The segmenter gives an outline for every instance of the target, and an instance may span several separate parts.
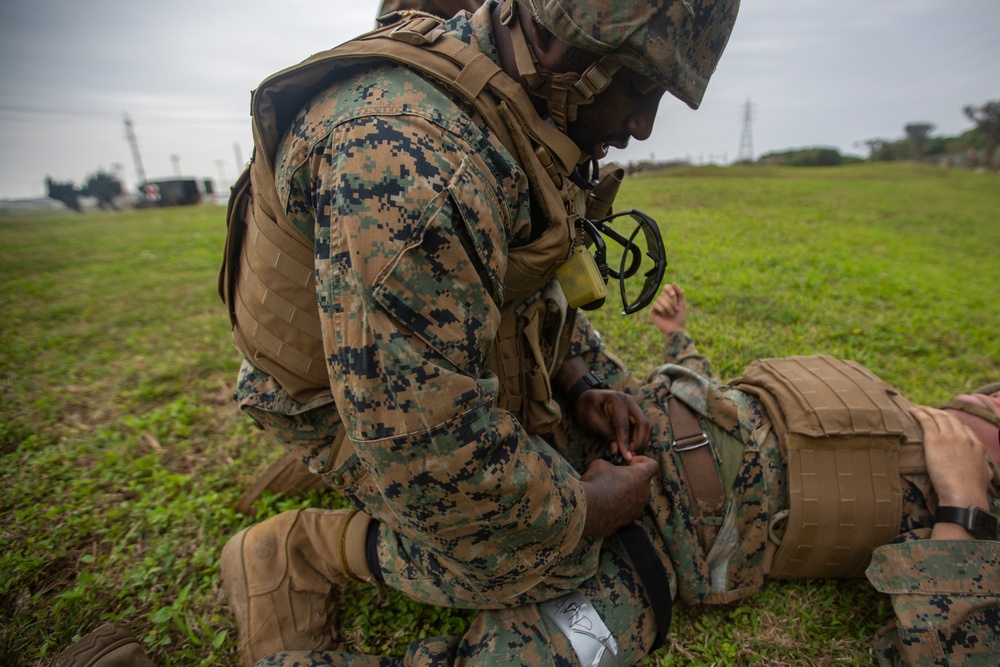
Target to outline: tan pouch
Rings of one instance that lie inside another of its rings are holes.
[[[766,407],[787,463],[789,494],[786,526],[781,537],[777,525],[786,513],[771,518],[771,536],[779,543],[768,571],[771,578],[845,577],[862,576],[872,550],[897,536],[901,517],[902,491],[900,476],[900,447],[919,448],[920,434],[917,424],[908,413],[911,403],[885,382],[855,362],[819,355],[754,361],[731,386],[757,396]]]

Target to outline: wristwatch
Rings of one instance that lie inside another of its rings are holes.
[[[935,522],[955,523],[962,526],[978,539],[991,540],[1000,540],[1000,518],[974,505],[966,508],[951,506],[939,506],[935,514]]]
[[[609,389],[610,387],[607,383],[604,375],[599,372],[590,370],[576,382],[572,386],[567,393],[567,397],[570,405],[574,405],[581,394],[591,389]]]

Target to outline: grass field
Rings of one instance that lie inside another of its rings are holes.
[[[230,398],[237,362],[215,284],[224,232],[223,207],[12,217],[0,219],[0,510],[0,665],[46,665],[75,638],[107,621],[119,622],[140,636],[157,665],[235,665],[235,629],[219,589],[217,560],[224,540],[256,519],[231,509],[245,486],[281,453],[238,414]],[[733,377],[754,357],[823,352],[860,361],[918,402],[934,404],[1000,376],[1000,176],[905,165],[861,166],[826,169],[704,168],[645,175],[627,181],[618,203],[642,208],[660,222],[671,258],[666,280],[679,282],[690,296],[690,332],[723,377]],[[819,665],[868,664],[869,637],[890,615],[889,605],[862,581],[771,584],[748,600],[717,609],[676,609],[672,642],[647,662],[660,665]],[[416,636],[463,632],[469,613],[427,608],[370,588],[356,588],[347,595],[344,636],[363,651],[398,653]],[[608,344],[641,374],[656,364],[661,344],[645,313],[623,319],[610,307],[592,317]],[[340,503],[332,492],[313,492],[303,499],[268,497],[258,508],[261,517],[298,506]]]

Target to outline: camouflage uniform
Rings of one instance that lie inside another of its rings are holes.
[[[236,389],[240,407],[281,440],[306,452],[306,461],[357,506],[381,520],[377,555],[385,583],[426,602],[488,609],[460,644],[426,641],[413,650],[422,656],[453,648],[461,655],[491,663],[520,645],[538,654],[538,663],[565,663],[573,653],[566,638],[530,603],[578,590],[589,599],[612,632],[625,662],[636,662],[651,649],[656,630],[651,613],[619,542],[581,538],[585,513],[578,468],[541,437],[528,434],[512,413],[492,407],[495,382],[484,369],[499,315],[495,305],[505,266],[504,248],[530,240],[532,221],[527,178],[511,155],[449,95],[403,67],[388,65],[357,71],[316,96],[296,115],[275,159],[275,182],[286,216],[316,248],[316,291],[332,388],[298,404],[272,377],[244,359]],[[453,34],[497,61],[488,14],[479,11],[473,18],[457,17],[447,24]],[[568,424],[558,443],[580,464],[599,454],[603,447]],[[355,451],[342,462],[331,456],[334,443],[347,434]],[[582,317],[580,339],[597,340]]]
[[[381,562],[413,562],[398,572],[420,587],[425,569],[440,573],[453,590],[411,590],[403,581],[396,586],[425,601],[483,607],[522,604],[553,593],[527,593],[547,583],[556,592],[571,590],[595,572],[600,540],[583,539],[584,498],[578,472],[539,437],[529,436],[512,413],[494,409],[495,382],[484,369],[499,317],[496,303],[505,265],[504,247],[528,240],[531,224],[526,177],[514,159],[448,95],[404,67],[388,65],[355,73],[312,99],[299,113],[279,149],[275,164],[278,193],[292,224],[316,245],[316,291],[332,390],[300,406],[270,377],[244,361],[236,391],[241,406],[282,440],[307,450],[307,463],[360,508],[382,521]],[[460,16],[449,23],[456,35],[496,59],[487,13],[480,12],[471,20]],[[356,452],[343,462],[329,461],[331,447],[344,429]]]
[[[532,223],[526,179],[516,160],[449,95],[404,67],[388,65],[358,70],[316,96],[298,113],[278,151],[275,169],[277,191],[291,222],[315,247],[317,299],[332,390],[298,404],[268,375],[244,360],[237,389],[240,406],[283,441],[306,450],[306,462],[359,507],[381,520],[377,556],[385,583],[427,603],[485,609],[463,641],[426,640],[411,647],[409,663],[497,659],[493,651],[530,650],[531,662],[564,664],[573,654],[565,638],[532,603],[578,589],[593,603],[621,646],[623,662],[635,662],[650,649],[655,631],[649,605],[617,540],[583,539],[584,498],[578,472],[603,448],[568,419],[549,440],[527,433],[511,413],[494,409],[495,380],[483,371],[499,318],[496,295],[502,290],[506,248],[530,240]],[[579,315],[569,356],[580,354],[648,408],[653,428],[650,453],[663,469],[643,529],[660,544],[673,591],[685,602],[726,602],[754,592],[763,584],[767,521],[786,501],[784,470],[762,409],[752,398],[717,384],[693,348],[679,347],[676,360],[651,382],[640,383],[603,349],[596,334]],[[672,392],[715,426],[716,445],[739,447],[741,463],[723,475],[730,493],[714,546],[706,554],[696,539],[687,492],[670,442],[666,397]],[[450,33],[498,60],[486,13],[449,20]],[[268,665],[305,659],[319,665],[366,658],[326,653],[320,656],[275,656]],[[332,445],[346,434],[355,451],[343,461],[331,456]]]
[[[602,345],[599,337],[581,318],[570,354],[582,354],[594,367],[601,368],[618,386],[632,392],[647,410],[654,428],[647,454],[660,460],[662,476],[654,482],[654,499],[642,526],[662,549],[674,594],[689,604],[730,602],[758,590],[766,580],[765,561],[768,517],[785,508],[787,485],[784,468],[767,415],[755,398],[720,383],[686,333],[669,335],[665,354],[667,363],[646,383],[638,383]],[[927,475],[907,475],[902,533],[896,542],[876,549],[867,576],[877,590],[891,595],[896,617],[875,639],[875,655],[881,664],[936,665],[951,660],[965,664],[991,664],[1000,649],[1000,549],[997,542],[928,540],[932,518],[926,502],[933,497]],[[413,643],[405,657],[384,664],[421,665],[440,660],[455,664],[482,658],[488,665],[504,645],[524,652],[526,664],[558,664],[558,656],[573,655],[563,635],[532,605],[517,608],[482,612],[463,639],[437,638]],[[676,396],[692,407],[710,433],[727,493],[727,504],[719,533],[708,554],[700,547],[687,492],[670,443],[670,422],[665,406],[668,394]],[[654,633],[652,613],[630,565],[615,538],[604,542],[597,575],[579,588],[597,607],[621,646],[630,648],[621,664],[627,664],[649,647]],[[271,656],[258,664],[270,666],[364,664],[376,658],[340,653],[307,654],[291,653]],[[571,429],[559,448],[575,458],[590,444],[575,440]],[[735,449],[738,466],[725,465]],[[1000,503],[991,497],[993,511],[1000,510]]]
[[[573,648],[567,638],[536,605],[480,611],[463,637],[433,637],[412,642],[404,657],[393,659],[340,652],[311,652],[300,651],[274,654],[256,662],[255,667],[379,666],[398,665],[412,666],[481,664],[485,665],[514,664],[567,667],[577,662]],[[579,591],[594,607],[612,634],[618,647],[617,664],[624,665],[638,664],[652,648],[657,627],[627,557],[615,540],[609,540],[607,549],[603,549],[597,573],[579,587]]]
[[[1000,652],[1000,543],[988,541],[949,541],[928,539],[933,520],[928,504],[937,504],[927,475],[905,474],[902,533],[894,542],[876,549],[866,575],[876,590],[890,595],[896,616],[876,637],[874,651],[880,665],[994,664]],[[757,403],[753,398],[728,388],[715,379],[705,358],[699,354],[687,333],[668,335],[665,356],[668,362],[651,381],[650,385],[668,385],[669,391],[690,405],[711,427],[713,423],[735,435],[730,419],[733,409],[753,421],[741,423],[743,433],[769,431],[767,417],[756,406],[745,412],[745,406]],[[774,476],[780,486],[766,489],[766,474],[756,480],[741,473],[732,489],[725,524],[730,522],[728,514],[746,504],[739,499],[765,493],[769,507],[778,507],[787,495],[781,470]],[[774,462],[778,446],[772,434],[759,443],[747,442],[747,451],[760,446],[768,461]],[[753,542],[740,547],[747,552],[758,551],[762,556],[766,543],[749,533],[739,539],[752,538]],[[712,553],[725,551],[732,541],[724,529],[712,548]],[[692,534],[677,533],[673,536],[697,550],[697,541]],[[993,495],[990,499],[992,512],[1000,511],[1000,501]],[[682,564],[674,562],[680,582],[685,580]],[[709,601],[715,589],[714,572],[708,583]],[[667,550],[679,550],[678,544],[667,541]],[[737,442],[723,439],[723,446],[738,446]],[[764,576],[762,567],[753,580]],[[719,444],[715,429],[712,437]]]

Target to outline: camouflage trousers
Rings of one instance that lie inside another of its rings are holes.
[[[787,490],[785,472],[766,414],[753,398],[679,367],[640,384],[611,357],[601,355],[588,360],[591,367],[601,369],[614,385],[632,393],[647,412],[653,429],[647,454],[660,462],[661,474],[653,483],[653,502],[642,524],[659,551],[674,595],[689,604],[730,602],[756,592],[765,583],[768,518],[786,507]],[[598,546],[584,539],[566,567],[571,571],[579,569],[597,546],[600,558],[586,571],[598,573],[584,580],[559,576],[559,566],[538,585],[509,597],[501,604],[467,585],[459,564],[442,558],[383,526],[379,535],[379,564],[385,584],[427,604],[483,610],[462,638],[431,638],[414,642],[404,657],[395,659],[334,652],[276,654],[261,661],[260,665],[411,665],[509,662],[511,655],[523,655],[528,664],[575,664],[573,649],[566,637],[536,604],[577,590],[595,607],[621,649],[619,664],[635,664],[652,648],[656,621],[627,556],[614,538]],[[669,447],[672,437],[666,397],[677,394],[697,413],[714,440],[718,460],[736,458],[736,469],[723,475],[728,498],[724,516],[705,519],[718,522],[718,536],[708,553],[699,544],[690,498],[676,453]],[[560,431],[548,438],[550,446],[580,471],[604,448],[574,425],[570,416]],[[932,493],[927,475],[912,475],[905,480],[902,531],[910,531],[931,525],[928,501]]]
[[[575,651],[568,638],[543,611],[537,603],[515,607],[480,611],[463,637],[433,637],[412,642],[403,658],[391,658],[331,651],[277,653],[259,661],[255,667],[397,666],[529,664],[543,666],[566,666],[579,663]],[[618,649],[615,665],[637,664],[653,648],[656,632],[656,621],[632,566],[619,542],[613,538],[604,542],[597,573],[577,588],[577,592],[589,601],[612,634]]]

